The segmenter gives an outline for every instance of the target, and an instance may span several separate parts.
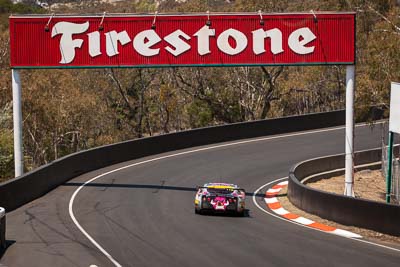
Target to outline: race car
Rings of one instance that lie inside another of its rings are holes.
[[[220,183],[207,183],[203,186],[198,188],[195,198],[195,213],[200,214],[204,211],[221,212],[226,213],[230,212],[235,213],[238,215],[243,216],[245,211],[245,190],[240,188],[236,184]]]

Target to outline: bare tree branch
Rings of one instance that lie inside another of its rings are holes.
[[[108,70],[108,75],[114,82],[124,101],[127,106],[128,106],[129,110],[133,110],[133,109],[124,91],[120,82],[117,77],[116,77],[113,69],[111,68],[109,69]]]
[[[371,6],[369,5],[368,4],[368,8],[379,16],[393,27],[396,31],[400,33],[400,27],[396,25],[390,20],[385,16]]]

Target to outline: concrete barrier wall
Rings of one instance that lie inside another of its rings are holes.
[[[311,175],[332,170],[344,168],[345,160],[345,155],[335,155],[333,156],[314,159],[300,163],[292,168],[289,174],[288,197],[291,202],[296,206],[301,209],[326,219],[335,221],[342,224],[355,226],[369,229],[393,235],[400,236],[400,206],[350,197],[326,192],[311,188],[300,182],[305,178]],[[374,149],[355,153],[355,164],[360,165],[381,161],[381,149]],[[318,178],[326,178],[326,175],[322,175]]]
[[[344,110],[331,112],[311,114],[243,123],[239,123],[191,130],[135,140],[101,147],[66,156],[15,179],[0,184],[0,205],[9,212],[43,195],[72,178],[88,172],[114,164],[143,157],[176,150],[222,142],[300,131],[343,125],[345,120]]]
[[[0,252],[4,249],[6,248],[5,232],[6,228],[6,217],[4,208],[0,207]]]

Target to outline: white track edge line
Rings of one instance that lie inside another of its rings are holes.
[[[77,189],[73,194],[70,200],[69,205],[69,213],[71,218],[80,231],[85,235],[88,240],[116,266],[118,267],[122,267],[122,265],[117,261],[99,244],[89,235],[79,223],[75,217],[74,213],[73,212],[73,202],[76,196],[81,189],[87,184],[100,177],[95,177],[86,182]]]
[[[71,218],[79,230],[87,237],[89,241],[103,253],[115,266],[120,267],[121,265],[103,248],[89,235],[79,223],[75,217],[73,211],[73,203],[76,196],[81,189],[88,184],[104,176],[121,170],[140,165],[160,160],[198,152],[210,150],[218,148],[233,146],[237,145],[257,142],[262,141],[272,140],[282,138],[298,136],[316,133],[319,133],[333,131],[343,129],[346,127],[342,126],[338,126],[340,127],[335,127],[315,130],[305,131],[288,134],[259,138],[249,140],[241,141],[218,145],[210,146],[198,149],[191,150],[182,152],[159,157],[139,162],[115,169],[99,175],[94,177],[87,181],[76,190],[73,194],[70,200],[69,205],[69,213]],[[355,125],[355,127],[360,127],[368,125],[367,123],[363,123]],[[384,123],[384,121],[380,121],[375,124],[380,124]],[[281,217],[276,216],[277,218]]]
[[[254,191],[253,196],[253,202],[257,208],[258,208],[263,212],[278,219],[294,224],[299,225],[299,226],[324,233],[342,237],[343,238],[350,239],[359,242],[364,243],[382,248],[398,252],[400,252],[400,249],[395,248],[383,245],[369,241],[362,239],[350,237],[343,236],[328,232],[324,231],[304,225],[298,223],[280,216],[278,216],[270,212],[263,208],[257,203],[256,198],[257,193],[263,189],[265,187],[269,185],[285,179],[288,179],[288,177],[283,177],[270,182],[263,185]]]

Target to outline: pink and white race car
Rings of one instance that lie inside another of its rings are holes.
[[[195,213],[198,214],[204,211],[223,212],[232,212],[237,214],[243,217],[245,210],[245,190],[241,189],[237,185],[224,183],[205,183],[203,187],[199,187],[195,197]]]

